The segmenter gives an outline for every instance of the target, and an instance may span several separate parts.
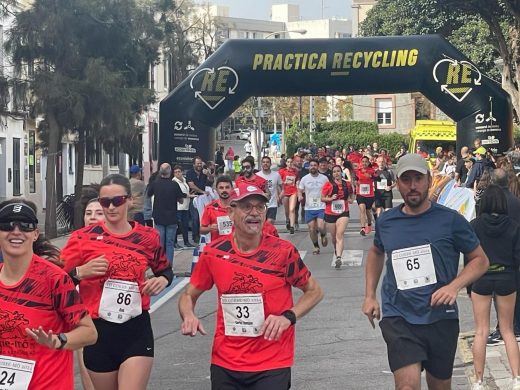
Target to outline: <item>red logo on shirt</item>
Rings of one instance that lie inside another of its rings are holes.
[[[233,294],[246,293],[256,293],[260,291],[258,289],[263,288],[263,284],[259,280],[259,279],[251,275],[246,275],[239,272],[235,272],[235,276],[231,285],[227,293]]]

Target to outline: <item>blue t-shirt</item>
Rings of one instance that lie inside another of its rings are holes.
[[[443,305],[432,307],[430,303],[432,294],[440,288],[448,284],[457,276],[460,252],[467,254],[476,249],[479,244],[479,240],[468,222],[458,212],[437,204],[433,203],[431,208],[419,215],[408,215],[402,212],[402,206],[396,207],[382,214],[377,221],[374,242],[375,246],[386,253],[386,270],[381,289],[383,317],[401,317],[411,324],[430,324],[440,320],[458,318],[458,312],[457,305]],[[430,244],[437,283],[405,290],[398,290],[392,262],[392,251]]]

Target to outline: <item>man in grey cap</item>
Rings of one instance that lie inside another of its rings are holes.
[[[477,279],[488,270],[489,261],[469,223],[456,211],[431,202],[428,197],[428,191],[432,180],[427,163],[421,155],[409,154],[400,158],[397,165],[397,186],[405,203],[382,214],[377,223],[373,246],[369,249],[366,265],[366,289],[362,310],[374,328],[374,319],[381,319],[381,311],[376,295],[377,286],[386,260],[386,271],[381,288],[382,318],[379,324],[387,346],[389,364],[394,376],[396,388],[421,389],[421,370],[425,369],[429,389],[450,389],[453,366],[459,332],[458,315],[456,300],[459,290]],[[460,252],[465,253],[469,261],[466,267],[457,276]]]

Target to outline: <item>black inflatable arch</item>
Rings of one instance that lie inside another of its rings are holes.
[[[160,103],[159,161],[189,165],[194,156],[199,155],[207,160],[212,158],[215,145],[214,129],[251,96],[351,95],[364,94],[420,92],[457,123],[457,149],[464,145],[472,145],[475,138],[480,138],[484,146],[500,155],[513,145],[512,108],[509,95],[495,82],[481,73],[475,65],[443,38],[437,35],[422,36],[353,38],[343,39],[239,40],[228,40]]]

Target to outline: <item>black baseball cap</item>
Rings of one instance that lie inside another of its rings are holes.
[[[31,207],[23,203],[10,203],[0,209],[0,223],[16,221],[38,224],[38,220],[34,211]]]

